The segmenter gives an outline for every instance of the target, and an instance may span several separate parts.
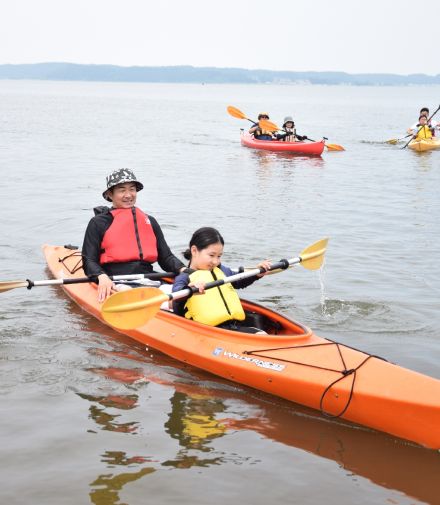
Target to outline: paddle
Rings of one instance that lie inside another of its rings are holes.
[[[276,131],[280,130],[287,131],[282,129],[281,129],[274,123],[270,121],[266,120],[260,120],[259,124],[262,128],[267,130],[270,131]],[[334,150],[341,151],[345,150],[341,145],[335,144],[329,144],[325,143],[325,147],[326,146],[328,150]],[[306,139],[309,140],[313,142],[317,141],[312,139],[308,138]],[[327,137],[323,137],[324,140],[327,140]]]
[[[187,297],[199,291],[197,287],[190,287],[170,294],[166,294],[157,288],[145,287],[147,288],[138,288],[117,293],[109,297],[104,303],[101,310],[104,320],[114,327],[121,329],[132,329],[143,325],[155,316],[160,309],[162,303]],[[304,249],[298,257],[289,260],[283,259],[271,265],[269,272],[284,270],[295,264],[301,264],[305,269],[313,270],[320,269],[329,239],[325,238]],[[255,269],[243,272],[205,284],[205,290],[220,286],[227,283],[231,283],[245,278],[252,277],[266,272],[265,268],[255,268]]]
[[[232,116],[239,119],[245,119],[251,122],[255,125],[258,124],[258,123],[246,117],[244,113],[235,107],[231,106],[228,106],[227,108],[227,112]]]
[[[440,109],[440,104],[439,106],[428,119],[427,122],[428,125],[429,123],[434,116]],[[417,132],[413,137],[414,138],[416,138],[418,134],[422,128],[424,126],[420,126]],[[408,146],[412,139],[411,139],[401,148],[404,149]]]
[[[391,139],[384,142],[387,143],[394,145],[398,143],[400,141],[404,139],[410,137],[408,136],[412,136],[412,134],[409,134],[401,138],[397,139]]]
[[[46,286],[61,285],[85,283],[97,282],[97,277],[77,277],[79,278],[56,279],[33,281],[28,279],[24,280],[8,281],[0,281],[0,293],[10,290],[23,287],[30,289],[35,286]],[[177,275],[172,272],[166,272],[162,273],[140,274],[117,275],[108,277],[114,281],[133,280],[146,278],[154,280],[155,279],[160,279],[166,277],[174,277]]]

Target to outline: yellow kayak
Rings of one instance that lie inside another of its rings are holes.
[[[433,138],[431,139],[411,140],[408,146],[410,149],[421,152],[440,148],[440,138]]]

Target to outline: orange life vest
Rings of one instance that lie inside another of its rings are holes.
[[[101,245],[100,264],[130,262],[139,260],[151,263],[156,262],[158,257],[157,244],[157,240],[150,222],[148,216],[135,206],[129,209],[113,209],[110,211],[113,217],[112,223],[105,233]]]

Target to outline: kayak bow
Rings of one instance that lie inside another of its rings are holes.
[[[430,139],[412,140],[411,140],[408,145],[408,149],[409,148],[415,151],[421,152],[438,149],[440,148],[440,139],[434,138]]]

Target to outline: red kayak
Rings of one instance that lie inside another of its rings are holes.
[[[296,142],[274,141],[258,140],[248,133],[241,133],[241,144],[247,147],[260,150],[266,150],[274,152],[278,152],[298,154],[315,155],[321,155],[325,146],[324,140],[317,142],[318,141],[304,142],[302,141]]]

